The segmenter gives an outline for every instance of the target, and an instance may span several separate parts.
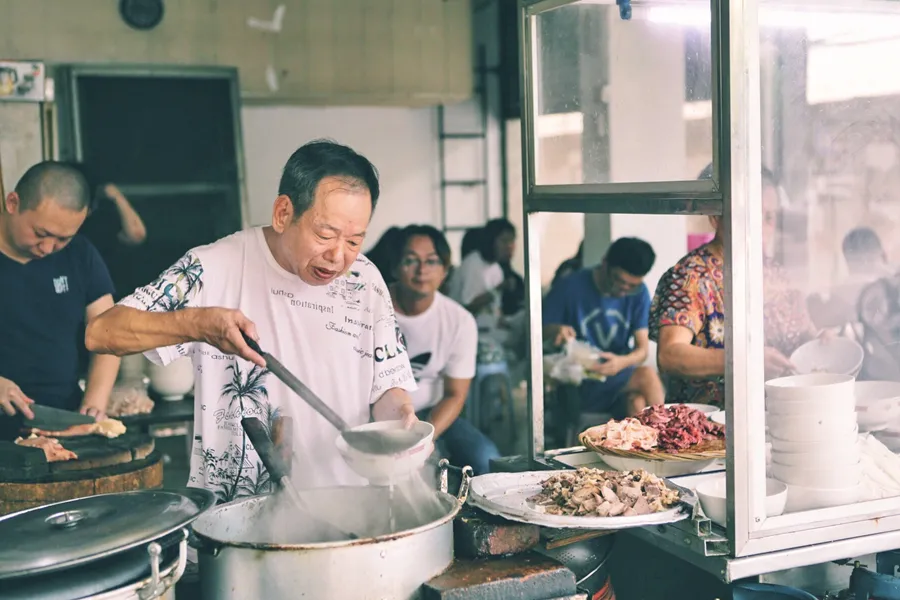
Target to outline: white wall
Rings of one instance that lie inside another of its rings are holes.
[[[242,108],[244,147],[250,225],[258,225],[270,223],[272,206],[283,166],[290,154],[305,142],[318,138],[330,138],[347,145],[369,158],[379,170],[382,192],[369,232],[367,244],[373,243],[389,226],[416,223],[437,223],[439,215],[439,170],[435,109],[347,107],[250,107]]]

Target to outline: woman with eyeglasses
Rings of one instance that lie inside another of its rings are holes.
[[[470,423],[460,416],[468,394],[470,383],[475,375],[478,344],[478,331],[474,317],[462,306],[438,291],[446,276],[451,263],[450,248],[443,234],[433,227],[425,225],[412,225],[402,230],[398,240],[394,274],[395,281],[390,288],[398,326],[405,339],[407,352],[419,388],[411,394],[418,417],[434,424],[436,445],[455,465],[471,465],[477,475],[489,472],[489,461],[501,455],[494,443]]]

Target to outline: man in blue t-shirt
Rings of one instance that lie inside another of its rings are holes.
[[[84,343],[81,333],[86,323],[113,306],[113,287],[107,268],[96,250],[87,239],[77,234],[88,213],[91,195],[83,176],[70,165],[46,160],[30,168],[6,197],[0,217],[0,352],[0,414],[33,416],[30,407],[32,402],[85,413],[102,419],[118,372],[120,359],[114,356],[91,356],[84,394],[79,388],[79,351]]]
[[[583,382],[581,388],[581,410],[592,412],[611,412],[615,417],[633,416],[648,406],[664,403],[664,394],[658,373],[642,364],[647,360],[649,344],[648,321],[651,298],[643,279],[655,262],[655,254],[648,242],[635,238],[620,238],[611,245],[601,263],[593,268],[580,270],[555,283],[543,302],[544,341],[559,345],[574,337],[587,342],[602,351],[600,361],[590,369],[592,377]]]

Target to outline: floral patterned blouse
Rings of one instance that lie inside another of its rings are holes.
[[[650,339],[658,342],[661,327],[674,325],[686,327],[694,333],[693,345],[703,348],[723,349],[725,340],[725,317],[723,263],[705,244],[686,255],[660,279],[650,310]],[[815,336],[815,331],[800,293],[790,287],[781,269],[769,260],[764,265],[764,322],[766,343],[788,357],[798,347]],[[668,381],[667,402],[703,403],[724,406],[724,376],[717,377],[689,379],[672,376]]]

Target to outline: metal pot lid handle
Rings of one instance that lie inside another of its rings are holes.
[[[0,579],[45,573],[94,561],[159,539],[189,524],[215,503],[215,496],[208,490],[196,488],[145,490],[93,496],[52,504],[0,517],[0,540],[13,540],[14,543],[0,545]]]

